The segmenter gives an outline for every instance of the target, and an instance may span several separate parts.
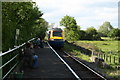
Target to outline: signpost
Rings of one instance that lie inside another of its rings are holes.
[[[18,39],[20,31],[19,29],[16,29],[15,41],[15,46],[19,45],[18,44]]]

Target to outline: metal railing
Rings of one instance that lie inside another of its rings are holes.
[[[0,64],[0,80],[5,79],[17,65],[18,64],[20,60],[19,61],[19,56],[22,48],[24,47],[25,43],[24,43],[21,45],[17,46],[14,48],[6,52],[0,54],[0,61],[1,59]],[[33,38],[28,41],[26,42],[30,42],[36,39],[34,38]]]

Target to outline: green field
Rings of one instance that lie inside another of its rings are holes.
[[[85,47],[88,49],[92,49],[96,51],[101,51],[105,53],[109,52],[113,52],[113,54],[118,54],[118,52],[120,52],[119,48],[118,50],[119,46],[118,43],[120,43],[120,41],[76,41],[75,44],[80,46]]]
[[[110,65],[115,69],[110,70],[112,69],[106,69],[102,70],[105,71],[103,72],[110,76],[117,78],[120,78],[120,70],[116,70],[115,67],[120,65],[119,61],[118,63],[118,59],[120,56],[120,50],[119,45],[120,41],[109,41],[105,40],[107,41],[76,41],[72,42],[74,41],[69,41],[69,43],[72,43],[78,46],[80,46],[90,50],[96,53],[100,53],[104,54],[108,56],[112,56],[111,63],[106,61],[105,59],[105,62]],[[65,50],[80,58],[89,62],[91,62],[90,60],[90,56],[88,56],[84,54],[78,49],[74,46],[70,45],[66,43],[65,42],[64,50]],[[113,59],[115,56],[117,61],[115,62],[114,63]],[[108,59],[109,61],[109,58]]]
[[[114,64],[114,63],[111,63],[115,61],[113,61],[113,56],[114,57],[116,57],[116,61],[118,64],[119,62],[119,60],[118,60],[120,56],[120,52],[119,45],[120,41],[75,41],[74,44],[85,48],[90,50],[93,51],[93,52],[99,54],[97,53],[101,53],[101,57],[103,57],[103,54],[109,56],[111,56],[112,57],[111,59],[112,61],[111,62],[110,64],[108,60],[107,63],[113,66],[115,66],[116,65],[116,62],[115,65]]]
[[[110,57],[111,55],[111,64],[108,57],[108,61],[104,60],[107,61],[105,62],[113,66],[114,67],[118,65],[119,64],[115,64],[118,63],[119,63],[119,60],[118,60],[120,56],[120,52],[119,45],[120,41],[77,41],[73,44],[79,45],[77,46],[81,46],[94,52],[95,53],[102,53],[101,56],[102,58],[104,54]],[[115,56],[116,60],[116,63],[114,63],[113,59]]]

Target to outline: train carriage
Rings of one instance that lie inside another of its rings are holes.
[[[61,48],[64,46],[64,31],[60,28],[53,28],[53,29],[49,31],[48,36],[48,41],[49,43],[52,47]]]

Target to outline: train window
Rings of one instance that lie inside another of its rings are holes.
[[[63,37],[62,36],[62,32],[59,32],[55,31],[54,33],[53,31],[53,36]]]

